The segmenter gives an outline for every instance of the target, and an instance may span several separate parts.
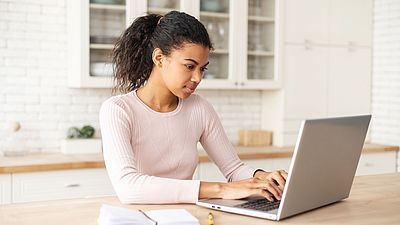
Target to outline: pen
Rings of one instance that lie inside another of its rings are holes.
[[[214,218],[212,213],[210,212],[209,211],[208,218],[208,224],[210,225],[214,225]]]

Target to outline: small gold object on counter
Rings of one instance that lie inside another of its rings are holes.
[[[239,145],[244,146],[270,146],[272,143],[272,133],[271,131],[263,130],[253,130],[241,129],[243,130],[239,130]]]

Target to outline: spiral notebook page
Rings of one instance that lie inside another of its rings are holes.
[[[98,225],[135,225],[139,224],[144,225],[199,225],[199,221],[185,209],[168,209],[152,210],[144,212],[138,210],[112,206],[103,204],[100,210],[100,214],[98,218]]]

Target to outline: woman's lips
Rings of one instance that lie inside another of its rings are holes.
[[[190,94],[194,92],[196,88],[196,86],[185,86],[185,90],[186,89],[189,94],[190,92]]]

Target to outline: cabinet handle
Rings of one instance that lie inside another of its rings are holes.
[[[80,184],[69,184],[64,186],[66,187],[64,188],[69,188],[80,187]]]
[[[235,82],[234,85],[237,86],[238,86],[238,82]]]
[[[354,52],[356,50],[356,46],[355,42],[350,41],[349,43],[348,41],[348,51],[350,52]]]
[[[365,167],[373,167],[375,165],[372,163],[365,163]]]
[[[306,50],[312,50],[312,41],[308,39],[305,39],[304,41],[304,45]]]
[[[241,86],[245,86],[245,83],[243,82],[241,82]]]

